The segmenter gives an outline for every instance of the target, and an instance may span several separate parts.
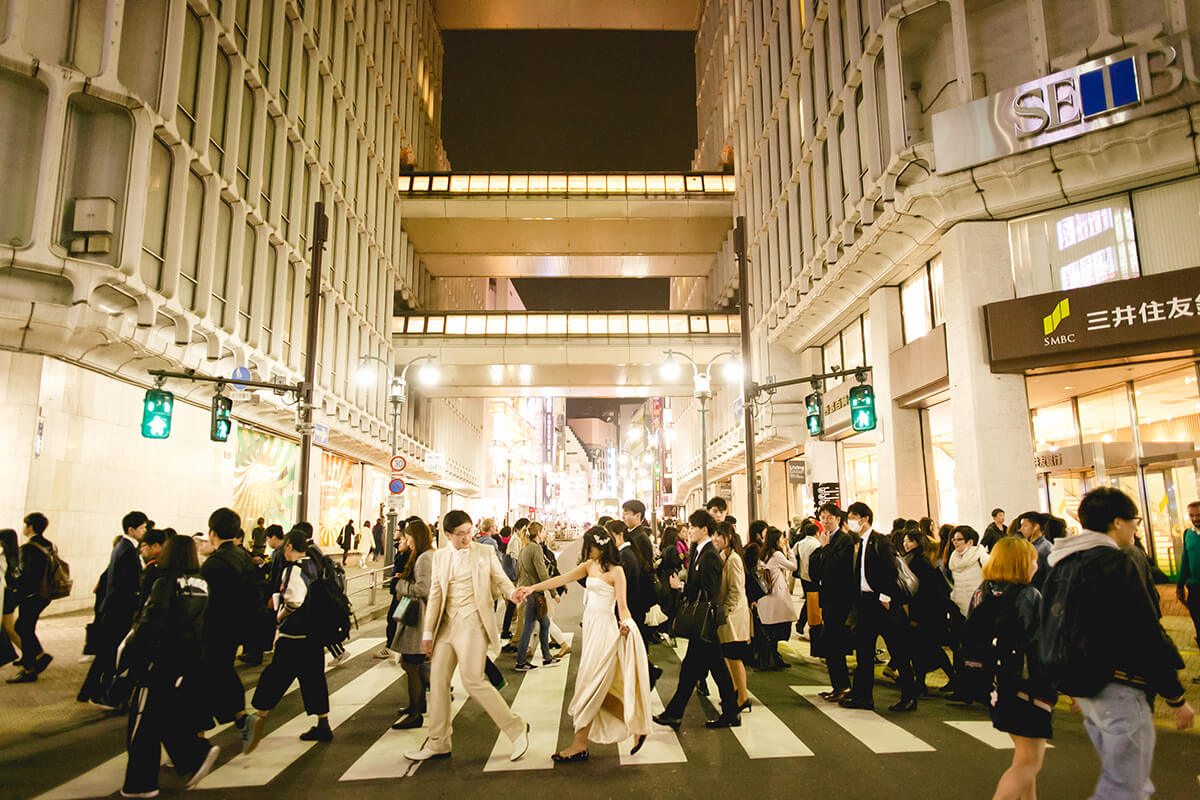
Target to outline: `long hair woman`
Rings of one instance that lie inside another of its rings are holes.
[[[742,544],[733,524],[722,521],[718,526],[712,541],[724,560],[721,585],[721,605],[724,612],[725,621],[717,630],[722,655],[738,693],[739,711],[749,711],[751,702],[748,691],[745,661],[748,655],[751,630],[751,619],[745,591],[745,578]]]
[[[796,568],[797,564],[787,546],[786,536],[778,528],[770,527],[766,532],[759,568],[764,577],[768,593],[758,601],[758,614],[770,642],[769,663],[760,664],[760,669],[769,670],[783,669],[790,666],[778,653],[778,644],[789,639],[796,614],[788,584],[788,577]]]
[[[632,752],[636,753],[645,741],[650,721],[650,692],[648,664],[644,646],[627,604],[625,574],[611,533],[597,525],[585,532],[582,551],[586,559],[568,573],[516,590],[518,603],[535,592],[552,590],[583,578],[587,578],[582,625],[583,641],[574,695],[568,710],[574,721],[575,736],[571,745],[551,757],[556,762],[580,762],[589,759],[588,742],[615,744],[634,736],[637,740]]]
[[[941,572],[934,566],[932,558],[936,557],[937,546],[930,538],[919,531],[908,531],[903,536],[903,553],[909,567],[918,580],[918,589],[908,604],[908,620],[911,636],[912,667],[922,693],[927,691],[925,680],[927,674],[941,668],[949,679],[942,691],[947,694],[955,691],[955,670],[943,647],[948,640],[950,620],[957,611],[950,599],[950,587]]]
[[[3,558],[3,563],[0,567],[4,574],[4,588],[2,604],[2,630],[0,634],[6,641],[0,644],[0,667],[17,660],[20,638],[15,630],[15,620],[19,598],[18,583],[20,572],[20,561],[18,540],[15,529],[1,529],[0,534],[0,552]]]
[[[396,729],[419,728],[423,723],[423,713],[425,709],[425,684],[421,673],[425,658],[422,646],[425,610],[432,573],[432,533],[422,520],[408,522],[404,533],[408,541],[408,557],[402,572],[395,579],[394,594],[405,607],[399,618],[399,624],[391,645],[393,650],[401,654],[401,662],[406,673],[408,689],[408,708],[402,709],[401,717],[392,727]]]

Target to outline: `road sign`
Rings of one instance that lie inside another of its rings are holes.
[[[390,479],[389,486],[389,492],[394,495],[400,495],[405,491],[406,483],[402,478],[396,478]]]
[[[314,423],[313,428],[313,442],[319,445],[327,446],[329,442],[329,427],[326,425],[318,423]]]
[[[406,468],[407,462],[404,456],[400,455],[396,455],[391,457],[390,464],[392,472],[397,473],[403,472]]]
[[[446,470],[446,460],[444,454],[439,452],[429,451],[425,458],[425,465],[428,471],[439,474],[443,474]]]
[[[251,374],[249,369],[244,366],[239,366],[232,371],[231,376],[233,380],[233,386],[239,390],[244,390],[247,388],[245,384],[238,383],[239,380],[247,380],[251,379]]]
[[[237,402],[245,402],[250,400],[252,396],[252,392],[245,390],[236,390],[231,392],[230,391],[229,400]]]
[[[805,462],[800,460],[791,460],[787,462],[787,472],[789,483],[794,484],[802,484],[806,483],[806,475]]]

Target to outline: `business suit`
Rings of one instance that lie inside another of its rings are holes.
[[[500,730],[514,740],[525,731],[525,723],[511,711],[499,693],[484,677],[484,665],[489,644],[499,649],[500,639],[495,617],[495,600],[500,597],[511,598],[514,588],[495,556],[495,550],[484,544],[470,542],[462,552],[451,546],[439,548],[434,555],[431,580],[424,624],[424,639],[433,642],[429,704],[430,716],[430,733],[424,748],[437,753],[449,753],[451,748],[450,680],[457,665],[465,689],[486,711]],[[455,598],[463,598],[463,581],[470,581],[468,605],[465,609],[455,607]],[[465,563],[455,563],[454,558],[465,559]]]
[[[97,627],[98,633],[95,658],[90,667],[78,695],[80,701],[94,700],[106,702],[104,695],[113,679],[116,668],[116,656],[119,645],[131,629],[134,618],[139,610],[138,601],[140,596],[142,567],[136,541],[127,535],[122,535],[113,547],[105,574],[104,591],[97,608]],[[123,698],[111,698],[114,705],[121,702]]]
[[[874,663],[877,638],[883,634],[890,655],[897,664],[902,700],[916,699],[917,691],[907,639],[907,624],[900,601],[893,599],[900,596],[894,548],[885,534],[869,530],[864,533],[855,557],[855,580],[859,590],[856,603],[857,623],[855,632],[856,666],[850,696],[853,702],[866,706],[873,705]],[[891,607],[882,605],[886,599]]]
[[[639,631],[644,629],[646,613],[648,609],[647,599],[644,595],[644,578],[641,567],[641,562],[635,549],[636,545],[627,541],[619,550],[619,555],[626,579],[627,591],[627,604],[630,615],[638,627]]]
[[[823,646],[832,689],[835,693],[849,690],[851,685],[846,659],[850,647],[847,619],[857,597],[854,568],[854,537],[841,529],[831,535],[829,543],[813,551],[809,564],[810,579],[818,584],[820,606],[823,618]]]
[[[711,642],[696,638],[689,640],[687,650],[681,665],[679,683],[662,716],[675,720],[680,719],[697,685],[710,671],[717,685],[721,700],[721,719],[734,720],[738,718],[737,692],[728,669],[722,658],[718,640],[716,636]],[[684,604],[700,598],[715,607],[718,626],[725,623],[721,589],[724,564],[711,540],[706,540],[698,546],[695,557],[691,561],[684,589]]]

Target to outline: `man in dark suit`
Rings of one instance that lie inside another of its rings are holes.
[[[242,534],[239,515],[231,509],[219,508],[209,516],[209,539],[215,549],[202,565],[201,574],[207,583],[209,598],[204,627],[204,671],[209,680],[208,706],[219,723],[234,722],[241,733],[244,752],[251,739],[252,729],[251,719],[245,713],[245,691],[235,667],[235,656],[240,645],[248,640],[248,622],[260,618],[256,612],[262,596],[261,577],[250,554],[235,542]]]
[[[681,667],[678,687],[662,713],[653,717],[654,722],[678,730],[682,720],[682,715],[698,682],[704,679],[710,671],[718,687],[721,700],[721,715],[705,724],[708,728],[740,727],[740,709],[731,676],[722,658],[715,631],[711,642],[699,637],[690,639]],[[715,612],[717,626],[724,623],[720,592],[723,563],[710,538],[716,529],[716,523],[707,511],[697,510],[689,516],[689,538],[696,548],[688,572],[683,598],[685,604],[692,602],[698,598],[711,605]],[[674,588],[680,588],[676,576],[670,579]]]
[[[108,710],[117,710],[125,698],[105,697],[115,673],[118,647],[130,630],[138,610],[138,600],[141,586],[142,562],[139,553],[140,543],[148,528],[148,517],[140,511],[131,511],[122,518],[122,533],[115,543],[110,555],[110,561],[103,578],[104,591],[97,605],[95,635],[95,657],[77,696],[79,702],[88,702]]]
[[[982,538],[981,543],[989,553],[997,541],[1005,535],[1007,531],[1005,524],[1005,511],[1001,508],[994,508],[991,514],[992,521],[988,525]]]
[[[818,514],[822,530],[815,535],[820,545],[810,556],[810,579],[818,584],[819,602],[823,620],[822,645],[832,690],[820,693],[821,697],[831,702],[839,702],[849,694],[851,685],[846,659],[850,647],[847,619],[858,594],[853,572],[855,539],[845,529],[845,513],[835,504],[829,501],[820,508]]]
[[[902,607],[904,592],[899,588],[896,562],[896,553],[888,536],[872,530],[873,512],[865,503],[855,502],[847,508],[847,524],[851,532],[860,536],[855,559],[855,580],[859,589],[856,603],[857,623],[854,636],[857,662],[850,694],[839,702],[845,708],[874,709],[873,690],[875,675],[875,653],[878,636],[884,635],[890,655],[898,667],[901,700],[889,709],[894,712],[916,710],[918,690],[907,644],[907,624]]]

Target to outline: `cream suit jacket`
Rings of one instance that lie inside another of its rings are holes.
[[[473,541],[468,545],[474,587],[475,605],[490,643],[498,648],[501,644],[496,621],[495,600],[499,598],[508,599],[514,591],[514,586],[505,574],[493,547]],[[432,576],[424,625],[424,638],[436,641],[439,628],[444,616],[451,570],[451,560],[454,550],[453,546],[447,545],[435,551],[432,569]]]

